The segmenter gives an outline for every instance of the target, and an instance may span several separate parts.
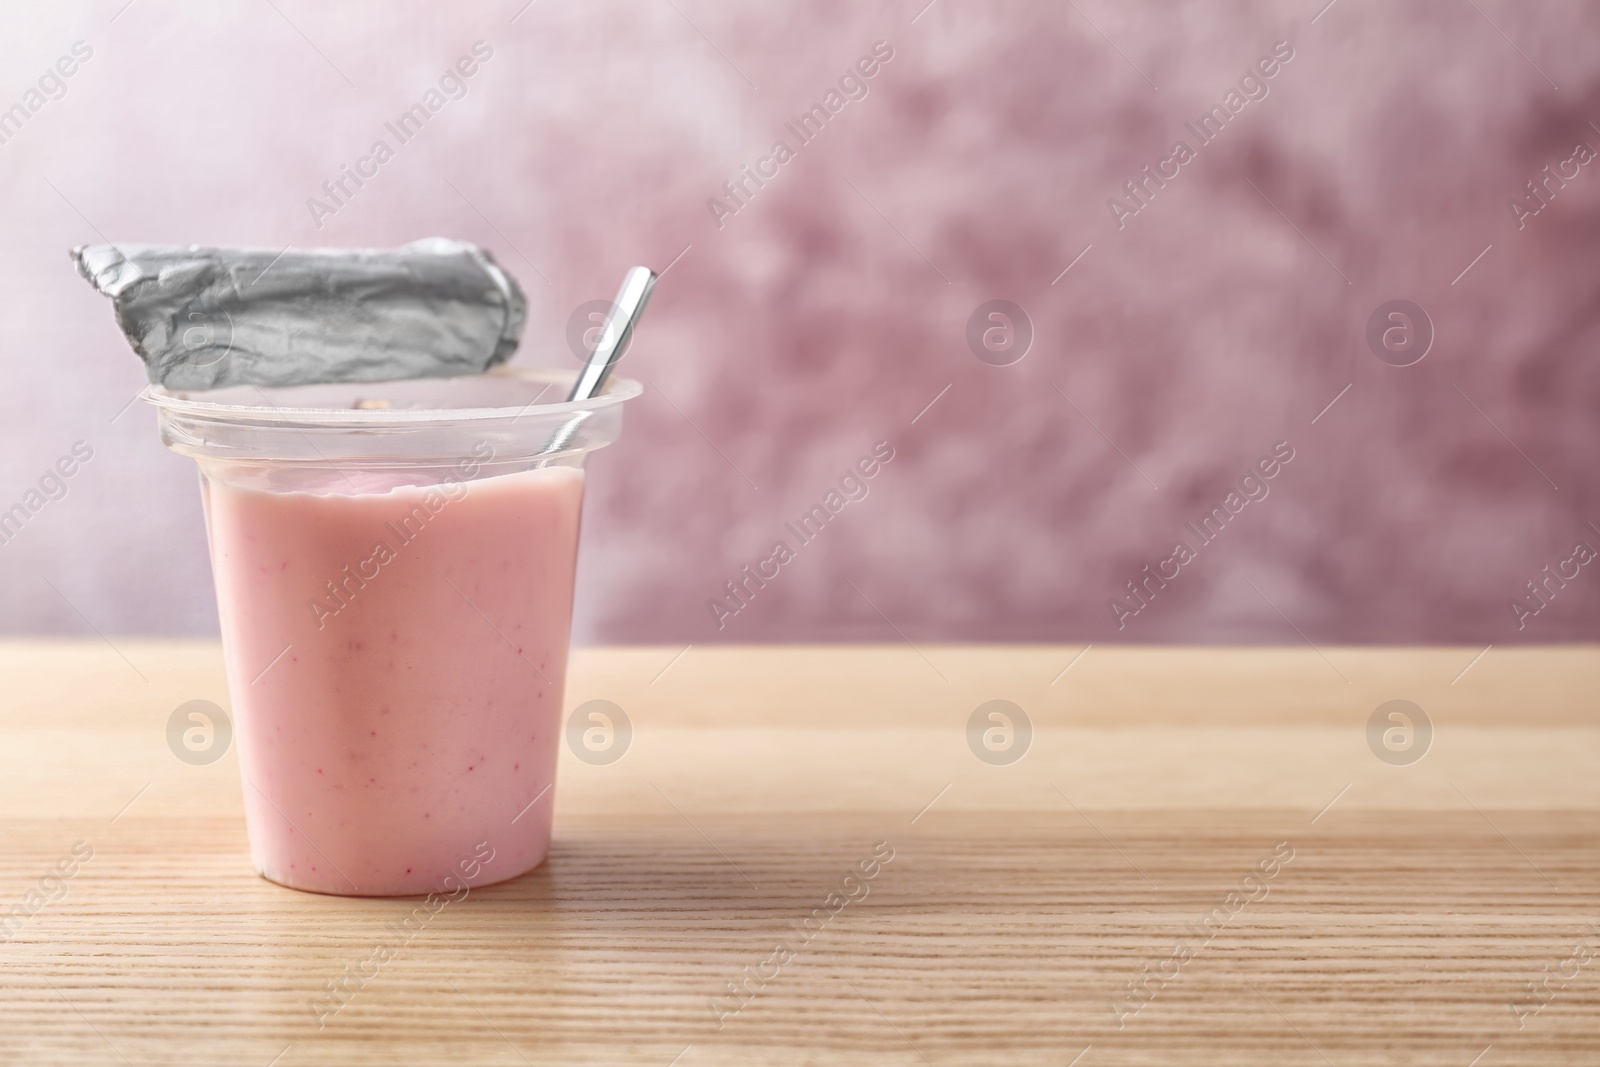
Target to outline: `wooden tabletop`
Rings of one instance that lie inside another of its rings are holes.
[[[344,899],[298,893],[261,880],[249,864],[235,754],[195,767],[168,750],[167,719],[189,699],[228,704],[219,650],[213,643],[0,643],[0,938],[0,1061],[9,1064],[603,1064],[1077,1064],[1476,1064],[1600,1064],[1600,649],[1160,649],[1055,647],[627,648],[575,652],[566,708],[603,698],[625,710],[633,735],[621,759],[594,765],[563,749],[551,859],[524,878],[480,889],[400,934],[417,900]]]

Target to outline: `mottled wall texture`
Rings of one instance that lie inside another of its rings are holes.
[[[482,242],[524,282],[534,303],[519,362],[569,366],[568,318],[638,262],[666,271],[625,373],[646,383],[620,444],[594,457],[578,594],[580,641],[901,640],[1514,643],[1594,639],[1600,615],[1600,365],[1600,160],[1600,7],[1505,0],[1122,2],[555,0],[419,4],[100,0],[0,8],[0,334],[0,510],[23,501],[27,519],[0,544],[0,627],[9,633],[212,634],[216,624],[194,470],[162,447],[108,305],[72,273],[67,247],[103,240],[257,245],[389,245],[436,234]],[[768,560],[783,539],[794,556],[737,601],[724,584]],[[830,502],[838,510],[804,545],[784,525]],[[428,120],[403,143],[385,126],[421,102]],[[324,188],[360,165],[365,184]],[[845,478],[876,450],[871,479]]]

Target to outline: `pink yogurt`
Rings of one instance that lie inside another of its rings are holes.
[[[253,862],[267,879],[298,889],[346,895],[408,895],[504,880],[538,866],[548,851],[584,474],[576,467],[549,467],[431,486],[384,485],[382,473],[333,474],[321,490],[274,491],[207,480],[205,500]]]

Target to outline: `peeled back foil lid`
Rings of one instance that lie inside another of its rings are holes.
[[[78,246],[71,253],[81,275],[113,301],[118,325],[147,366],[149,380],[170,389],[199,390],[247,384],[268,386],[453,376],[480,373],[508,359],[517,347],[526,317],[526,299],[518,284],[481,248],[464,242],[432,237],[391,250],[347,249],[265,250],[147,245]]]

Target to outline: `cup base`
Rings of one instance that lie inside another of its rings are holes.
[[[425,887],[365,890],[346,884],[341,887],[337,885],[301,883],[285,878],[274,877],[256,864],[257,875],[265,881],[287,889],[319,895],[353,898],[385,899],[421,898],[433,895],[459,900],[462,887],[472,891],[515,880],[543,865],[548,858],[548,847],[539,851],[536,857],[507,873],[501,872],[489,873],[489,867],[484,867],[481,877],[474,879],[460,878],[456,888],[448,889],[442,886],[431,888]]]

